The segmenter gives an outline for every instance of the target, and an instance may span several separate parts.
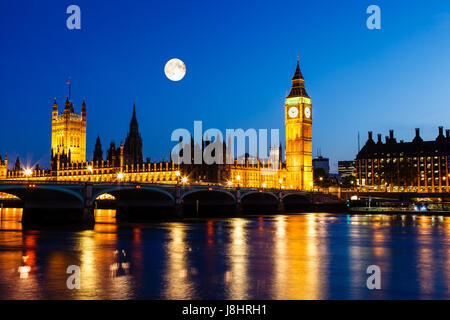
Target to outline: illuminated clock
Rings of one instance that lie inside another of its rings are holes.
[[[309,119],[311,116],[311,111],[309,107],[306,107],[304,111],[305,113],[305,117]]]
[[[290,109],[289,107],[288,114],[290,118],[294,118],[297,117],[298,113],[298,111],[297,107],[291,107]]]

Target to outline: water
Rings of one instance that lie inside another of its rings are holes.
[[[178,222],[160,222],[140,224],[115,224],[114,211],[97,211],[95,229],[81,231],[23,230],[19,221],[22,210],[6,209],[3,213],[0,235],[0,299],[7,299],[408,299],[450,299],[450,217],[437,216],[361,215],[345,215],[321,213],[233,218],[201,219]],[[381,290],[368,290],[366,284],[367,276],[366,270],[369,265],[378,265],[381,270]],[[66,270],[69,265],[78,265],[81,271],[81,290],[68,290],[66,283],[68,276]]]

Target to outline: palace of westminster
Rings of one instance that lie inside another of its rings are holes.
[[[56,98],[53,105],[52,110],[51,169],[41,169],[38,164],[32,169],[22,169],[18,158],[12,171],[8,169],[8,158],[0,159],[0,180],[15,181],[23,180],[32,181],[109,182],[164,183],[196,183],[261,188],[287,188],[303,190],[311,190],[313,186],[312,153],[312,104],[305,87],[298,60],[290,92],[285,101],[284,110],[286,133],[286,147],[285,162],[283,162],[281,146],[272,149],[277,155],[274,162],[267,159],[250,158],[248,155],[225,164],[177,164],[173,161],[154,163],[148,158],[144,161],[142,150],[143,145],[134,106],[128,134],[124,142],[117,146],[112,142],[104,157],[100,137],[97,137],[92,161],[86,161],[86,131],[87,109],[85,101],[83,101],[80,114],[75,113],[73,102],[67,97],[63,112],[59,113]],[[203,151],[210,141],[204,141],[201,147]],[[199,147],[191,143],[182,149]],[[225,143],[223,143],[224,157],[228,156]]]

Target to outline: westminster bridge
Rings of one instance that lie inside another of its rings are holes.
[[[296,190],[230,187],[218,185],[135,183],[56,182],[11,181],[0,183],[0,193],[12,195],[22,204],[23,209],[22,222],[31,224],[46,223],[94,223],[94,210],[102,197],[106,195],[115,208],[117,220],[138,219],[150,219],[158,217],[173,217],[217,215],[237,215],[241,213],[258,212],[282,212],[292,210],[297,211],[310,210],[312,203],[340,201],[320,194]]]

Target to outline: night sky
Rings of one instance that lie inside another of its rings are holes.
[[[319,147],[323,156],[329,157],[332,170],[336,170],[338,160],[354,159],[357,149],[357,132],[361,132],[361,145],[365,142],[368,130],[387,135],[389,129],[394,129],[397,140],[412,140],[415,127],[420,127],[425,139],[435,139],[439,125],[449,127],[450,107],[450,1],[377,1],[302,1],[233,1],[80,1],[44,1],[0,0],[0,106],[1,110],[0,141],[0,155],[7,153],[12,166],[18,153],[25,164],[32,165],[39,162],[43,168],[49,166],[51,130],[51,107],[55,96],[62,112],[67,91],[66,79],[72,77],[72,99],[79,114],[83,97],[87,104],[87,157],[91,159],[96,137],[100,135],[105,155],[109,143],[113,140],[118,144],[125,139],[134,102],[144,143],[144,156],[157,160],[167,159],[174,144],[169,138],[175,128],[193,129],[193,120],[202,120],[204,129],[215,127],[225,132],[226,128],[279,128],[284,145],[284,97],[289,88],[298,53],[307,90],[313,101],[313,155]],[[178,83],[166,79],[163,71],[165,63],[172,58],[178,58],[186,62],[187,76]],[[366,7],[375,3],[381,7],[381,30],[369,30],[366,26]],[[81,7],[81,30],[68,30],[66,26],[66,9],[71,3]]]

